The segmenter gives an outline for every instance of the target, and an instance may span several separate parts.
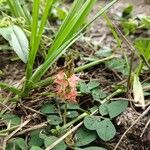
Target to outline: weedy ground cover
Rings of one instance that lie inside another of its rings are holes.
[[[90,149],[104,150],[110,148],[113,140],[117,135],[117,127],[122,121],[115,122],[117,116],[119,116],[124,112],[133,107],[140,112],[145,110],[141,116],[147,115],[150,108],[148,99],[150,94],[149,92],[150,86],[149,82],[150,60],[150,40],[148,32],[150,27],[150,17],[145,15],[135,16],[132,14],[133,8],[130,4],[118,15],[114,16],[107,12],[119,0],[114,0],[104,4],[92,17],[88,17],[97,3],[97,0],[76,0],[67,7],[63,1],[51,0],[38,0],[30,1],[20,0],[4,0],[0,2],[1,14],[0,19],[0,33],[1,37],[0,42],[1,46],[0,50],[3,55],[5,52],[10,56],[13,51],[13,57],[9,57],[8,65],[12,63],[19,63],[24,70],[19,72],[21,78],[15,81],[13,75],[16,72],[11,72],[12,76],[7,82],[6,72],[1,69],[0,74],[2,81],[0,81],[0,104],[2,109],[0,113],[1,121],[0,142],[2,149],[32,150],[49,149],[63,150],[67,149],[86,150]],[[88,37],[89,26],[101,16],[115,42],[115,46],[102,46],[97,43],[92,42],[93,39]],[[120,142],[110,149],[117,149]],[[133,42],[129,42],[128,38],[132,39]],[[148,119],[145,131],[149,124]],[[141,35],[137,39],[137,33]]]

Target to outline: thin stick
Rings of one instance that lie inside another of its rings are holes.
[[[7,141],[15,134],[20,130],[26,125],[30,122],[31,119],[26,120],[24,123],[23,123],[14,131],[5,138],[3,144],[3,150],[6,150]]]
[[[118,147],[125,136],[130,129],[142,118],[150,111],[150,106],[139,116],[133,123],[124,133],[118,142],[114,149],[115,150],[117,150]]]
[[[69,135],[73,132],[77,130],[83,123],[83,121],[81,122],[70,130],[62,136],[62,137],[55,141],[55,142],[45,149],[46,150],[51,150],[53,148],[59,143],[63,140]]]
[[[38,125],[36,125],[34,126],[19,132],[16,134],[14,135],[16,136],[24,134],[34,130],[43,128],[47,126],[47,123],[46,125],[47,122],[45,122]]]
[[[4,139],[3,144],[3,148],[1,149],[5,150],[6,149],[7,141],[13,136],[26,125],[30,122],[32,118],[30,117],[35,116],[34,117],[38,114],[34,114],[31,116],[31,115],[27,117],[30,118],[26,120],[26,121],[19,125],[19,127],[11,133]]]
[[[144,128],[140,136],[141,137],[142,137],[145,131],[148,127],[150,123],[150,119],[149,119]]]

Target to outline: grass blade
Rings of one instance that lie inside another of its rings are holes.
[[[21,91],[13,86],[11,86],[8,84],[0,82],[0,87],[4,89],[12,92],[18,95],[20,95]]]
[[[100,16],[109,8],[115,3],[119,0],[114,0],[108,4],[98,12],[90,22],[89,22],[81,29],[71,38],[63,44],[62,45],[58,50],[51,54],[51,56],[40,66],[39,66],[37,70],[36,70],[31,78],[31,82],[35,82],[36,83],[44,74],[51,66],[66,50],[69,47],[79,38],[79,36],[84,30],[86,28],[92,23]]]
[[[91,11],[92,7],[96,1],[97,0],[90,1],[92,0],[87,0],[81,8],[81,9],[76,12],[75,15],[71,15],[72,17],[71,19],[69,16],[69,20],[70,19],[65,27],[60,29],[60,31],[58,31],[58,35],[60,35],[56,37],[51,48],[50,48],[46,58],[47,59],[51,56],[53,52],[61,46],[61,45],[75,34],[83,24],[84,23],[86,18],[90,11]],[[78,5],[78,4],[79,3],[75,4]],[[82,5],[82,0],[81,3]],[[64,26],[63,24],[62,26]]]
[[[38,22],[39,8],[40,0],[36,0],[38,1],[34,1],[33,14],[32,18],[33,18],[32,28],[31,35],[31,50],[29,54],[29,58],[26,71],[26,78],[25,89],[23,90],[28,90],[26,89],[27,87],[28,81],[32,74],[34,62],[36,57],[39,46],[42,36],[43,31],[46,23],[49,12],[52,6],[54,0],[47,0],[41,21],[40,26],[38,31]]]

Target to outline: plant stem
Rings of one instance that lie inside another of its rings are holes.
[[[80,72],[86,69],[90,69],[89,68],[99,64],[105,61],[112,59],[116,57],[117,56],[113,55],[112,56],[98,60],[95,61],[82,66],[75,68],[75,72]]]
[[[137,69],[136,74],[138,77],[140,75],[144,64],[143,61],[141,61]]]
[[[76,122],[80,120],[89,114],[85,112],[84,113],[80,115],[76,118],[65,125],[61,127],[61,131],[62,130],[66,129],[72,125]]]

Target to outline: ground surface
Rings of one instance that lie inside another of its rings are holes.
[[[105,46],[113,48],[117,45],[109,29],[106,25],[104,19],[100,18],[90,27],[89,31],[86,36],[87,38],[87,45],[85,44],[83,48],[82,46],[82,41],[78,46],[83,50],[83,54],[88,56],[90,55],[92,56],[94,52],[93,51],[94,47],[89,45],[92,43],[93,45],[93,43],[99,46],[99,47],[103,47]],[[3,70],[4,76],[0,74],[0,80],[2,80],[7,83],[17,86],[20,82],[24,75],[24,71],[25,67],[23,63],[16,61],[11,61],[10,58],[14,57],[14,53],[6,52],[1,52],[0,50],[0,70]],[[118,149],[123,150],[149,150],[150,148],[148,145],[150,143],[150,139],[147,143],[147,139],[143,137],[141,139],[140,137],[141,133],[143,130],[147,122],[150,115],[149,113],[149,115],[145,117],[139,122],[133,128],[125,137],[122,141]],[[103,87],[108,87],[112,84],[122,82],[120,81],[125,80],[119,75],[115,72],[111,71],[109,71],[101,65],[91,69],[83,75],[83,78],[88,79],[93,78],[97,78],[95,79],[99,80]],[[140,113],[137,113],[134,109],[130,108],[124,113],[124,114],[117,118],[116,125],[118,129],[116,137],[113,141],[104,144],[107,148],[111,150],[114,148],[121,136],[130,125],[136,120]],[[110,9],[109,13],[113,16],[114,16],[118,13],[120,13],[123,9],[125,7],[129,4],[132,4],[134,7],[134,14],[143,14],[150,15],[150,5],[145,4],[143,0],[120,0],[117,4]],[[104,2],[98,2],[90,16],[91,18],[99,9],[99,7],[101,7],[106,3]],[[36,101],[29,105],[26,101],[24,105],[26,105],[32,108],[38,108],[40,104],[36,107]],[[145,136],[150,136],[150,126],[149,126],[146,131]],[[101,146],[102,142],[97,141],[96,140],[97,146]],[[82,62],[78,62],[78,66],[82,64]],[[2,94],[6,96],[6,98],[8,93],[4,93]],[[117,124],[119,121],[120,125],[118,127]],[[35,94],[32,98],[34,99],[36,96]],[[88,41],[92,39],[92,42]],[[15,109],[15,107],[13,111],[17,111]],[[21,113],[22,115],[22,112],[18,112]]]

